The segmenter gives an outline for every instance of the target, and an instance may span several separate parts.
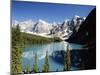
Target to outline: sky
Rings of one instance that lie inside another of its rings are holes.
[[[12,15],[11,13],[12,17],[12,21],[16,20],[19,21],[25,21],[30,19],[34,21],[38,21],[40,19],[44,20],[50,23],[56,22],[58,23],[62,22],[67,19],[68,20],[72,19],[74,16],[74,15],[78,15],[82,17],[87,17],[89,13],[90,13],[93,8],[95,8],[95,6],[84,5],[80,5],[64,4],[49,3],[33,2],[17,1],[12,1],[11,11]]]

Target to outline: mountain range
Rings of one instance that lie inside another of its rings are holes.
[[[12,24],[12,27],[17,27],[15,26],[19,25],[22,33],[23,32],[39,35],[46,36],[54,37],[58,37],[64,40],[69,38],[69,36],[72,36],[70,35],[74,32],[72,31],[78,32],[79,29],[81,24],[85,19],[85,17],[81,17],[76,15],[70,20],[64,20],[63,23],[58,24],[60,23],[52,23],[52,24],[45,21],[41,19],[40,19],[36,22],[31,21],[33,20],[22,21],[24,22],[19,22],[15,20]]]

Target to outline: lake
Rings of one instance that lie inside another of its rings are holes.
[[[56,71],[58,68],[59,71],[63,71],[64,66],[63,65],[63,64],[57,62],[49,56],[52,56],[52,53],[56,51],[59,51],[64,50],[65,52],[67,45],[69,45],[69,49],[71,50],[76,49],[81,49],[82,47],[82,45],[72,43],[68,43],[68,42],[63,41],[61,42],[55,42],[47,44],[43,44],[39,45],[41,44],[31,45],[28,46],[23,48],[22,58],[22,62],[23,70],[25,70],[26,66],[26,65],[30,65],[31,70],[33,68],[34,60],[35,53],[37,53],[38,57],[38,60],[39,70],[42,71],[42,67],[44,63],[45,60],[44,60],[46,53],[46,51],[48,51],[49,59],[50,71]],[[76,70],[80,68],[71,66],[71,70]]]

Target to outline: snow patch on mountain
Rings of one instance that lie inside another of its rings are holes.
[[[25,32],[29,34],[32,34],[40,36],[49,38],[58,37],[62,39],[63,40],[68,39],[70,35],[74,32],[72,31],[78,31],[78,28],[79,30],[81,23],[87,18],[85,17],[81,17],[77,15],[76,15],[71,19],[73,20],[69,20],[67,19],[62,22],[64,23],[59,23],[53,22],[52,24],[45,21],[41,19],[40,19],[36,22],[32,21],[31,19],[26,21],[20,22],[15,20],[12,24],[12,27],[16,27],[18,24],[20,26],[21,32]]]
[[[40,19],[39,20],[36,24],[35,24],[33,28],[33,32],[40,33],[50,33],[50,30],[52,27],[49,23]]]

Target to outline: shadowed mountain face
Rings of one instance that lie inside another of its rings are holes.
[[[85,66],[84,65],[85,69],[95,69],[96,67],[96,8],[94,8],[87,17],[86,19],[81,25],[78,31],[79,32],[75,32],[73,29],[74,32],[70,37],[68,40],[65,40],[72,43],[77,43],[85,45],[84,46],[84,48],[88,48],[86,56],[84,56],[85,62],[84,60]]]
[[[95,46],[96,38],[96,8],[94,8],[87,17],[86,19],[81,25],[78,31],[79,32],[74,32],[67,41],[75,43],[86,44],[90,44],[94,43]],[[73,31],[74,31],[74,30],[73,29]]]

